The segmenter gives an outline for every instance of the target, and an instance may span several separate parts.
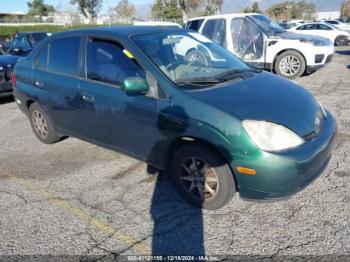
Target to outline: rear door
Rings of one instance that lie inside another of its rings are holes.
[[[44,47],[40,51],[36,59],[36,69],[33,75],[33,85],[42,93],[40,102],[45,108],[49,114],[57,128],[69,134],[76,134],[81,127],[81,120],[79,110],[79,98],[78,94],[79,82],[80,58],[80,54],[81,36],[73,36],[55,39]]]
[[[123,81],[128,77],[133,77],[137,76],[146,78],[146,73],[124,47],[117,41],[101,38],[90,37],[86,42],[85,79],[81,80],[79,97],[83,114],[84,128],[82,131],[85,138],[96,143],[124,152],[141,159],[149,159],[154,152],[154,147],[159,138],[157,97],[153,94],[152,89],[149,94],[126,94],[120,87]]]

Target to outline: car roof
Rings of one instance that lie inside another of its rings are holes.
[[[84,35],[91,34],[102,35],[100,34],[115,36],[124,37],[128,37],[132,35],[145,34],[176,31],[183,30],[182,28],[165,26],[113,26],[109,27],[99,27],[79,29],[65,31],[53,34],[54,39],[59,36],[69,35],[84,34]]]
[[[262,15],[258,13],[234,13],[230,14],[224,14],[208,16],[204,16],[192,18],[187,21],[191,21],[201,19],[214,19],[223,18],[227,19],[237,17],[244,17],[254,15]]]

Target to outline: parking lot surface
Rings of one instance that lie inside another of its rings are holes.
[[[15,259],[17,255],[30,255],[21,259],[35,258],[34,255],[48,255],[63,261],[62,255],[69,255],[66,260],[117,260],[128,255],[147,255],[152,254],[175,255],[211,255],[215,259],[224,260],[235,255],[257,255],[275,258],[292,255],[307,256],[323,255],[346,256],[350,259],[350,72],[350,47],[338,48],[332,62],[322,69],[313,74],[300,78],[296,81],[304,86],[314,94],[321,103],[335,115],[339,129],[336,148],[329,166],[320,178],[300,193],[287,200],[269,203],[261,203],[242,200],[237,194],[227,206],[216,211],[203,211],[192,207],[182,200],[165,175],[148,174],[146,164],[118,153],[72,138],[53,145],[42,144],[33,134],[28,119],[19,111],[12,99],[1,99],[0,106],[0,260]]]

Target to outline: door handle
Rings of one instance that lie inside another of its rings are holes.
[[[82,99],[87,102],[92,103],[94,102],[94,96],[90,94],[86,93],[83,93],[82,95]]]
[[[34,83],[35,87],[42,88],[44,87],[44,83],[40,81],[36,80]]]

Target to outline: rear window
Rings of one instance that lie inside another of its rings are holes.
[[[65,37],[67,38],[62,38],[54,40],[50,43],[49,52],[48,65],[48,69],[55,72],[71,75],[78,75],[78,66],[80,43],[80,37]]]
[[[185,28],[188,29],[196,31],[199,31],[200,28],[204,20],[205,19],[200,19],[196,20],[192,20],[187,23]]]

